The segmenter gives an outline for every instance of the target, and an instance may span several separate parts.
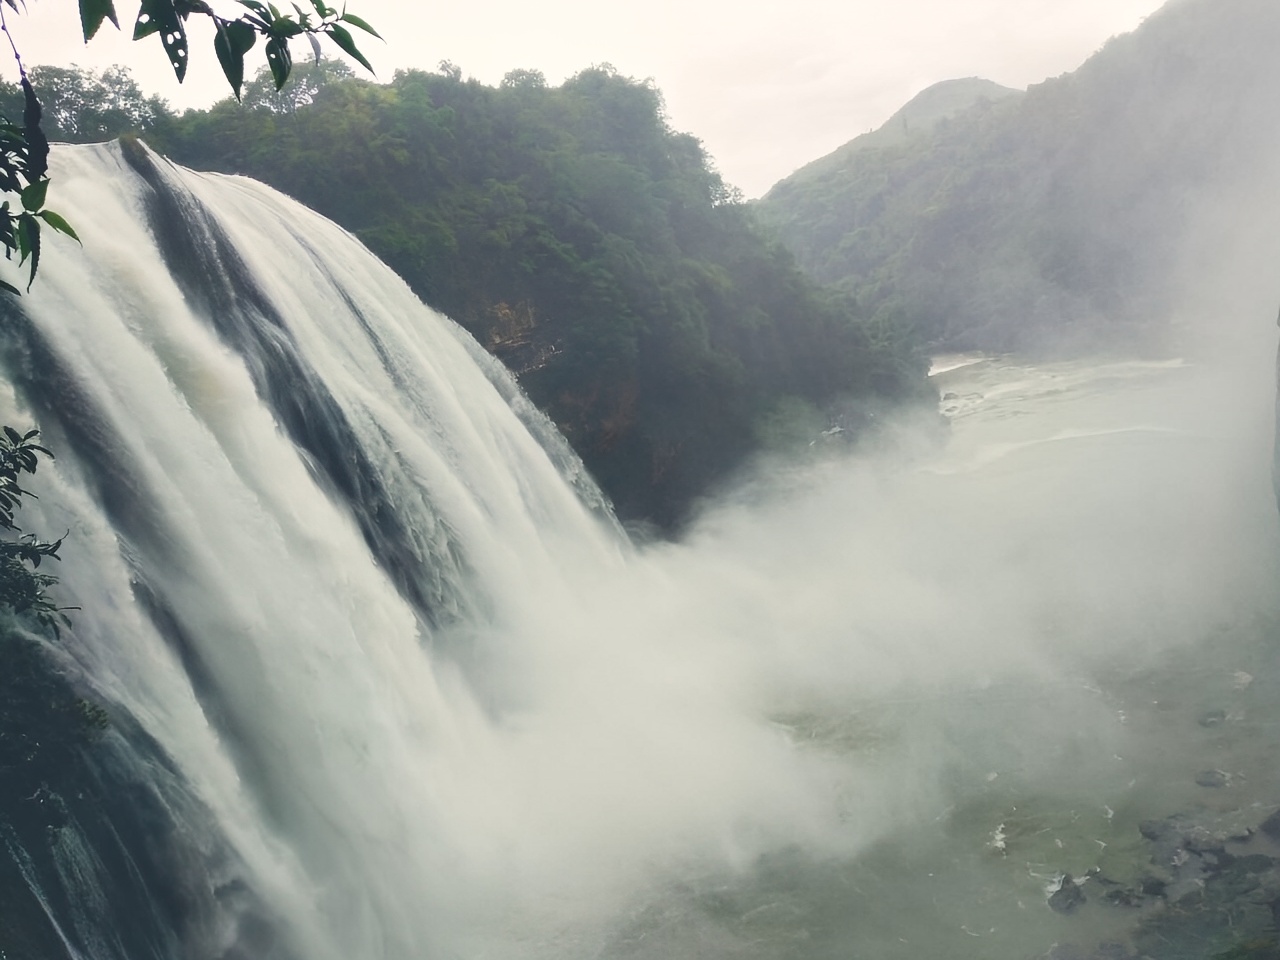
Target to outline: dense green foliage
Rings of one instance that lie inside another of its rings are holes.
[[[0,194],[15,195],[0,203],[0,248],[9,260],[17,253],[21,265],[29,263],[28,290],[34,281],[40,261],[42,225],[78,239],[73,227],[59,214],[45,207],[50,179],[48,173],[49,140],[42,100],[49,97],[60,103],[54,122],[80,140],[126,120],[143,125],[149,116],[120,116],[120,96],[100,98],[101,116],[76,114],[76,104],[87,104],[83,71],[45,69],[71,84],[37,92],[38,78],[28,74],[5,18],[25,9],[20,0],[0,0],[0,30],[8,41],[20,75],[15,97],[6,97],[0,117]],[[293,67],[289,41],[306,36],[318,61],[321,55],[317,36],[325,36],[364,66],[373,69],[353,41],[348,25],[378,37],[373,28],[358,16],[326,6],[322,0],[311,0],[313,13],[294,5],[294,13],[282,13],[272,4],[249,0],[237,0],[243,11],[232,19],[216,13],[204,0],[139,0],[133,35],[134,41],[157,35],[179,82],[184,79],[190,55],[186,25],[192,16],[207,19],[214,27],[213,51],[235,96],[239,99],[244,79],[244,59],[260,37],[264,38],[267,69],[278,91],[287,81]],[[79,0],[81,26],[85,43],[93,38],[106,20],[120,27],[114,0]],[[131,82],[120,67],[104,73],[101,85],[129,99]],[[16,286],[0,280],[0,290],[21,294]]]
[[[47,541],[20,529],[16,516],[25,498],[34,496],[21,485],[23,476],[36,474],[40,456],[50,453],[36,442],[38,430],[21,434],[7,426],[0,433],[0,634],[0,770],[0,822],[30,815],[45,817],[52,811],[41,800],[46,781],[57,779],[92,734],[106,723],[102,710],[79,697],[52,662],[48,645],[70,621],[48,592],[57,579],[40,570],[42,561],[57,557],[63,540]]]
[[[35,442],[40,431],[34,430],[21,434],[6,425],[0,433],[0,538],[0,606],[28,618],[37,625],[57,633],[60,624],[69,623],[46,589],[56,583],[56,577],[39,571],[42,561],[51,558],[57,559],[63,540],[47,541],[29,533],[23,533],[16,520],[16,513],[24,498],[33,495],[21,486],[22,474],[36,474],[40,454],[50,456],[49,451]]]
[[[31,493],[20,484],[24,475],[35,475],[40,456],[50,453],[36,442],[38,430],[21,434],[7,426],[0,433],[0,562],[0,696],[0,822],[36,811],[43,818],[49,811],[40,799],[47,780],[56,779],[90,735],[105,723],[101,710],[79,697],[51,661],[45,640],[59,636],[60,627],[71,623],[48,591],[58,580],[40,569],[43,560],[56,559],[63,540],[47,541],[20,529],[16,513]]]
[[[96,142],[150,129],[169,113],[167,104],[158,97],[145,95],[127,69],[117,66],[98,73],[75,67],[37,66],[29,71],[29,77],[44,106],[42,124],[44,131],[50,141],[75,143]],[[21,112],[23,91],[15,85],[4,85],[0,90],[0,115],[12,116]]]
[[[513,71],[498,88],[463,79],[457,67],[399,73],[388,86],[353,80],[320,65],[295,69],[298,96],[282,99],[250,86],[244,107],[230,101],[152,126],[148,141],[180,162],[195,167],[248,174],[279,188],[346,226],[403,276],[425,301],[455,318],[513,369],[530,395],[561,427],[625,516],[673,525],[694,499],[754,447],[760,420],[788,399],[820,407],[840,397],[898,397],[918,388],[922,371],[908,339],[860,321],[850,302],[831,297],[798,272],[789,253],[761,232],[750,209],[720,180],[696,138],[670,130],[658,91],[603,67],[590,68],[553,89],[534,71]]]
[[[868,310],[891,310],[911,319],[931,341],[951,347],[1022,349],[1108,340],[1149,342],[1164,335],[1163,317],[1204,278],[1198,254],[1217,253],[1212,242],[1265,217],[1276,188],[1274,157],[1280,146],[1280,77],[1273,68],[1280,39],[1280,7],[1270,0],[1187,0],[1166,6],[1132,34],[1114,39],[1076,72],[1033,87],[1023,96],[984,101],[918,134],[857,149],[858,140],[777,184],[759,204],[761,216],[777,228],[807,272],[858,297]],[[1211,211],[1242,195],[1252,197],[1216,235]]]

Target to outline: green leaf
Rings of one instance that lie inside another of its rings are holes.
[[[46,198],[49,183],[49,179],[42,179],[30,184],[21,191],[20,197],[23,208],[29,212],[36,212],[43,206]]]
[[[296,22],[286,17],[281,17],[270,26],[269,33],[270,37],[286,40],[299,35],[304,32],[304,27]]]
[[[119,23],[114,6],[113,0],[79,0],[80,12],[84,39],[86,43],[96,34],[104,19],[109,19],[119,30]]]
[[[0,290],[2,290],[21,296],[21,291],[15,286],[5,281],[0,280]]]
[[[375,71],[369,62],[357,48],[351,35],[347,30],[336,23],[328,26],[329,34],[338,46],[372,73]]]
[[[237,100],[240,99],[244,76],[244,56],[255,44],[257,37],[256,31],[248,24],[242,21],[225,21],[216,19],[217,32],[214,39],[214,45],[217,58]]]
[[[29,238],[27,234],[23,229],[23,219],[18,217],[17,224],[17,228],[15,232],[18,250],[20,257],[20,265],[25,262],[30,253]]]
[[[288,48],[287,41],[279,38],[271,38],[266,45],[266,53],[269,67],[277,90],[281,89],[287,81],[292,66],[291,55]]]
[[[374,28],[361,18],[353,14],[345,13],[339,19],[342,21],[349,23],[379,39],[383,39],[380,35]]]
[[[47,172],[49,147],[46,137],[41,127],[42,111],[40,103],[28,78],[24,76],[20,81],[24,96],[23,126],[26,143],[26,164],[25,177],[30,182],[43,178]]]
[[[138,40],[157,32],[161,34],[161,41],[178,81],[182,82],[186,73],[188,58],[187,40],[184,26],[176,11],[173,0],[143,0],[136,23],[133,39]]]
[[[239,0],[241,5],[252,11],[260,18],[264,25],[267,25],[274,19],[267,8],[257,0]]]
[[[70,237],[78,243],[81,243],[80,239],[75,231],[67,221],[61,216],[55,212],[50,210],[41,210],[37,215],[56,231]]]
[[[40,256],[40,227],[39,222],[35,217],[28,214],[22,214],[19,219],[18,239],[21,254],[20,265],[26,262],[29,256],[31,262],[29,278],[27,289],[29,291],[34,281],[38,268]]]
[[[259,4],[253,3],[248,0],[239,1],[253,12],[243,15],[240,20],[247,23],[256,31],[264,33],[270,29],[271,22],[268,12]],[[261,8],[261,12],[257,12],[256,8]]]
[[[166,13],[176,23],[177,17],[172,4],[172,0],[142,0],[134,30],[133,40],[137,41],[159,31],[169,25],[165,19]]]
[[[212,17],[214,15],[211,7],[203,0],[174,0],[175,9],[179,16],[179,18],[185,22],[192,13],[196,13]]]

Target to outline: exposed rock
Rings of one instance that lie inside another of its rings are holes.
[[[1140,833],[1145,839],[1155,842],[1163,840],[1175,832],[1176,828],[1172,819],[1164,819],[1162,820],[1147,820],[1140,822],[1138,828]]]
[[[1269,856],[1257,853],[1233,858],[1235,866],[1244,873],[1261,874],[1274,869],[1277,865],[1277,861]]]
[[[1141,880],[1139,884],[1139,890],[1144,896],[1151,897],[1164,897],[1168,886],[1167,881],[1154,876],[1148,875]]]
[[[1208,712],[1201,716],[1198,722],[1200,726],[1207,728],[1211,728],[1219,726],[1224,723],[1227,717],[1226,711],[1221,709],[1215,709]]]
[[[1064,914],[1071,914],[1086,902],[1086,897],[1080,886],[1076,884],[1071,874],[1067,873],[1063,877],[1059,888],[1048,899],[1048,904],[1054,911]]]
[[[1280,924],[1280,859],[1259,849],[1256,810],[1250,806],[1228,811],[1201,809],[1141,823],[1138,830],[1150,844],[1152,871],[1133,887],[1123,886],[1108,890],[1099,898],[1114,909],[1134,905],[1137,921],[1128,936],[1137,957],[1178,960],[1280,960],[1254,948],[1267,942]],[[1280,841],[1280,812],[1267,819],[1267,836]]]
[[[1141,891],[1128,888],[1120,887],[1106,892],[1102,899],[1106,902],[1117,906],[1130,907],[1141,907],[1146,899]],[[1164,886],[1162,882],[1159,889],[1163,892]]]
[[[1229,838],[1225,833],[1213,831],[1204,826],[1196,825],[1184,831],[1181,836],[1182,846],[1189,851],[1197,853],[1213,853],[1222,855],[1226,843]]]
[[[1224,771],[1218,770],[1207,770],[1197,774],[1195,781],[1197,785],[1208,788],[1222,788],[1227,786],[1230,780],[1230,775]]]

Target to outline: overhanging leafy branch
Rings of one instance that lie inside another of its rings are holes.
[[[381,39],[376,30],[358,16],[326,5],[322,0],[311,0],[312,12],[293,4],[294,14],[283,13],[273,4],[250,0],[237,0],[245,12],[233,19],[219,15],[203,0],[141,0],[133,32],[134,41],[157,34],[179,82],[185,78],[190,53],[186,25],[192,15],[208,18],[215,26],[214,53],[236,98],[240,98],[244,82],[244,58],[262,36],[265,40],[265,56],[277,90],[288,81],[293,61],[288,42],[305,35],[317,60],[322,55],[318,37],[328,37],[343,51],[372,72],[372,67],[357,45],[347,25]],[[0,116],[0,193],[17,196],[0,202],[0,243],[8,260],[18,255],[19,265],[29,265],[27,288],[34,282],[41,256],[41,229],[43,224],[80,241],[67,219],[44,206],[48,191],[48,142],[41,125],[41,106],[7,22],[7,12],[21,13],[23,0],[0,0],[0,28],[8,39],[18,67],[24,99],[22,119]],[[120,28],[114,0],[79,0],[82,30],[86,42],[93,38],[107,19]],[[0,279],[0,288],[17,295],[21,292],[13,285]]]
[[[15,515],[24,498],[35,496],[20,485],[22,474],[36,474],[40,454],[52,458],[52,453],[36,442],[40,431],[34,429],[21,434],[10,426],[4,426],[0,435],[0,532],[12,536],[8,539],[0,539],[0,607],[7,607],[56,633],[60,625],[69,623],[62,608],[57,605],[47,593],[47,588],[55,584],[58,578],[38,571],[42,561],[49,558],[57,559],[63,540],[46,541],[23,531],[17,524]]]

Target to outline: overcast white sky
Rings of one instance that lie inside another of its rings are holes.
[[[624,75],[653,79],[664,93],[672,126],[701,137],[726,179],[754,198],[793,170],[879,124],[918,91],[939,80],[977,75],[1020,88],[1073,69],[1111,36],[1129,31],[1162,5],[1162,0],[790,0],[786,3],[730,3],[719,0],[490,0],[486,3],[436,3],[419,0],[349,0],[349,9],[375,24],[388,42],[367,38],[361,47],[385,80],[399,67],[433,68],[448,59],[482,82],[495,83],[513,67],[541,69],[553,84],[591,64],[610,62]],[[30,0],[27,16],[8,18],[27,64],[129,65],[142,85],[178,106],[204,106],[226,93],[207,34],[194,37],[192,70],[182,88],[175,82],[156,37],[134,44],[128,41],[137,0],[115,0],[125,29],[118,34],[108,23],[87,48],[80,40],[76,5],[68,0]]]

